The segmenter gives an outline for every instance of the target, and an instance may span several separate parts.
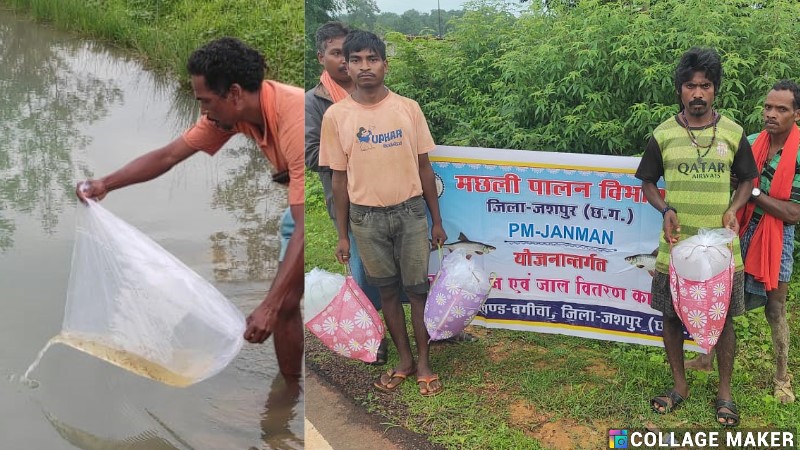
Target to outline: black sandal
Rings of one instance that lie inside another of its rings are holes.
[[[669,393],[654,397],[651,401],[651,407],[656,413],[663,414],[669,413],[677,409],[685,400],[674,388]],[[664,411],[660,411],[658,407],[664,408]]]
[[[375,366],[381,366],[386,364],[388,360],[389,349],[388,346],[388,338],[383,338],[380,344],[377,352],[375,361],[367,364]]]
[[[740,419],[737,407],[733,401],[731,400],[716,399],[715,404],[717,422],[724,427],[735,427],[739,425]],[[731,411],[730,413],[719,411],[724,408],[725,408]],[[720,419],[724,419],[724,423],[719,421]],[[733,423],[728,421],[733,420]]]

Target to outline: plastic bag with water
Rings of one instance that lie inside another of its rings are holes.
[[[72,259],[62,331],[47,344],[61,343],[95,356],[135,373],[169,385],[184,387],[208,378],[222,371],[242,348],[245,323],[242,313],[212,285],[152,240],[90,199],[86,205],[78,204],[76,238]]]

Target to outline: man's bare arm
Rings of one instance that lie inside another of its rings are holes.
[[[89,198],[101,200],[111,191],[134,184],[151,180],[167,172],[173,167],[198,151],[190,147],[181,136],[165,146],[147,153],[133,160],[118,170],[97,180],[86,180],[87,186],[83,191],[80,186],[85,182],[80,182],[76,187],[76,195],[81,199]]]

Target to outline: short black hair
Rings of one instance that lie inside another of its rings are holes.
[[[225,96],[233,83],[239,84],[244,90],[251,92],[257,92],[260,88],[267,66],[261,53],[236,38],[224,37],[212,41],[194,51],[190,56],[187,63],[187,70],[191,75],[204,76],[208,88],[219,96]]]
[[[370,32],[358,30],[354,30],[346,36],[343,46],[343,50],[345,58],[349,59],[350,54],[354,52],[358,52],[366,49],[374,51],[380,56],[382,60],[386,60],[386,47],[384,42],[376,35]]]
[[[696,72],[704,72],[706,78],[710,80],[714,86],[714,95],[718,95],[720,89],[722,76],[722,68],[720,56],[713,48],[693,47],[683,54],[679,63],[676,67],[674,81],[680,104],[680,98],[681,88],[684,83],[692,79]]]
[[[800,109],[800,87],[792,80],[784,79],[777,82],[773,85],[772,90],[790,90],[793,94],[793,109]]]
[[[336,21],[331,21],[320,26],[317,30],[315,35],[317,51],[322,54],[326,51],[327,43],[330,40],[347,36],[350,30],[347,26],[340,22]]]

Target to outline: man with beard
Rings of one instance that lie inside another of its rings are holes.
[[[707,48],[692,48],[683,55],[675,71],[675,86],[681,110],[655,129],[636,172],[649,203],[663,214],[663,227],[652,285],[652,307],[663,314],[663,340],[674,383],[673,389],[650,400],[652,409],[661,414],[669,413],[678,407],[689,395],[684,366],[683,348],[684,340],[682,323],[674,309],[669,286],[669,258],[671,245],[696,234],[700,228],[714,228],[725,227],[738,234],[739,228],[736,211],[746,204],[751,195],[752,181],[758,174],[749,144],[741,126],[717,113],[712,106],[721,84],[722,68],[718,52]],[[735,335],[732,318],[745,312],[743,288],[744,274],[739,242],[735,238],[733,245],[735,271],[725,324],[716,344],[719,362],[719,386],[715,408],[718,422],[725,426],[736,426],[739,422],[738,410],[732,399],[731,382],[735,349]],[[663,175],[666,186],[666,198],[661,197],[656,184]],[[738,177],[739,184],[731,200],[730,176]]]
[[[795,397],[791,385],[791,376],[788,372],[789,331],[786,315],[786,300],[793,267],[793,260],[795,225],[800,221],[800,175],[797,163],[798,143],[800,136],[796,123],[800,118],[800,89],[796,83],[790,80],[781,80],[774,85],[765,99],[763,114],[765,127],[761,133],[749,137],[753,145],[753,152],[760,176],[755,182],[750,201],[739,213],[739,222],[746,225],[740,231],[745,268],[745,288],[748,309],[765,306],[765,315],[770,326],[776,361],[776,371],[773,381],[775,399],[784,404],[795,402]],[[688,362],[686,367],[701,370],[711,370],[714,356],[712,352]]]

